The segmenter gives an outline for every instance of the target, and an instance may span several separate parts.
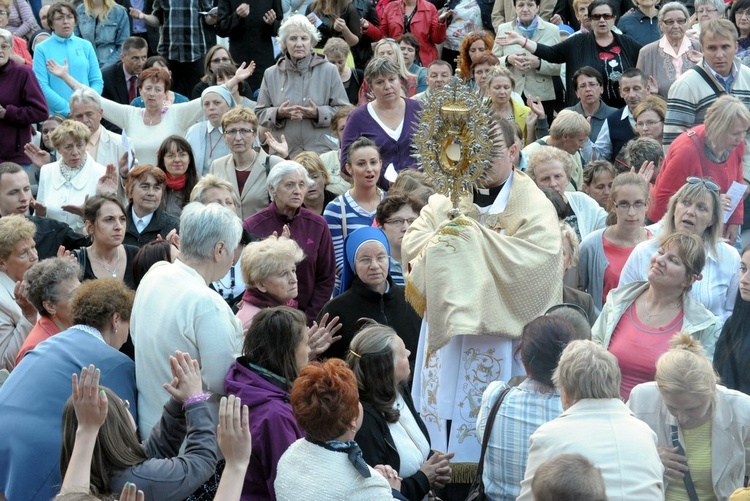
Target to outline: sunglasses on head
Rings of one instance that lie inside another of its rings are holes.
[[[717,184],[710,180],[691,176],[686,179],[687,184],[695,185],[701,183],[708,189],[715,192],[720,192],[720,188]]]

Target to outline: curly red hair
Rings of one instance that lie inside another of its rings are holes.
[[[309,438],[323,442],[335,439],[345,434],[359,414],[359,396],[356,378],[345,362],[339,359],[328,359],[322,363],[313,362],[304,367],[300,372],[292,387],[290,399],[294,414],[299,425]]]
[[[494,40],[490,34],[484,31],[479,31],[477,32],[473,32],[465,36],[462,41],[459,49],[460,59],[460,63],[459,70],[462,78],[466,81],[470,80],[472,77],[472,71],[471,73],[472,63],[469,51],[471,45],[478,40],[482,40],[485,45],[485,52],[491,52],[494,45]]]

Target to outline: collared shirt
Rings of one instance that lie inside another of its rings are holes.
[[[86,325],[82,324],[78,324],[71,327],[71,329],[76,329],[87,333],[99,339],[104,342],[106,342],[103,337],[102,333],[97,329],[91,326]]]
[[[138,216],[133,207],[131,210],[133,220],[135,223],[136,228],[139,233],[142,233],[149,225],[154,213],[151,213],[145,216],[141,217]]]
[[[607,159],[611,157],[612,153],[612,145],[608,122],[605,120],[602,126],[599,134],[594,145],[596,151],[599,159]],[[631,127],[635,128],[635,120],[628,106],[625,106],[622,111],[621,116],[621,120],[628,119],[630,123]]]
[[[727,93],[730,93],[731,88],[732,84],[737,76],[739,72],[736,62],[733,62],[731,71],[729,76],[725,77],[716,72],[704,59],[704,65],[711,73],[714,77],[724,88]]]
[[[147,26],[144,20],[136,19],[137,18],[132,18],[132,35],[146,33],[147,31]],[[136,9],[143,11],[145,8],[145,0],[131,0],[131,6]],[[126,78],[128,76],[126,72]]]
[[[100,140],[102,132],[102,125],[93,133],[91,135],[86,148],[87,152],[92,158],[96,159]]]
[[[692,43],[688,37],[684,37],[680,46],[676,52],[675,51],[665,35],[659,41],[659,46],[670,59],[675,70],[676,78],[679,78],[682,74],[683,61],[682,56],[692,50]]]
[[[160,21],[162,26],[157,52],[167,59],[182,62],[192,62],[197,60],[206,53],[206,48],[202,25],[202,17],[198,12],[208,12],[212,6],[204,0],[154,0],[153,13]]]

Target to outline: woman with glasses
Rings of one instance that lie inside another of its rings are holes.
[[[409,359],[410,367],[414,366],[421,322],[421,318],[406,300],[404,287],[396,285],[390,275],[390,247],[385,233],[380,228],[366,227],[352,232],[347,238],[344,245],[344,268],[342,274],[341,295],[337,296],[325,305],[319,315],[319,323],[327,313],[330,318],[339,317],[342,328],[338,333],[342,339],[332,344],[320,357],[345,359],[349,351],[349,345],[361,326],[360,319],[366,318],[391,327],[396,331],[410,353]]]
[[[695,282],[690,292],[693,298],[699,301],[723,322],[732,314],[738,289],[738,272],[740,265],[739,252],[721,239],[722,221],[722,213],[718,186],[711,181],[690,176],[687,181],[670,199],[667,211],[659,223],[649,226],[656,236],[661,237],[639,243],[631,253],[620,275],[620,288],[633,282],[646,280],[650,271],[650,261],[664,237],[676,232],[696,236],[702,239],[705,253],[707,257],[699,280]]]
[[[238,214],[244,220],[268,206],[270,202],[266,183],[268,174],[273,166],[282,161],[279,157],[268,155],[261,149],[257,150],[254,148],[258,127],[258,119],[253,111],[248,108],[241,107],[232,109],[221,118],[224,140],[232,153],[212,162],[209,173],[214,175],[231,183],[234,188],[234,192],[240,201],[240,205],[237,209]]]
[[[16,63],[22,65],[28,65],[30,68],[33,63],[31,55],[29,51],[27,42],[22,38],[13,34],[8,31],[10,38],[8,42],[10,46],[10,60],[12,60]],[[10,12],[10,8],[12,0],[0,0],[0,29],[7,29],[8,23],[8,19]],[[4,39],[7,35],[0,35]]]
[[[236,69],[238,65],[224,46],[216,45],[209,49],[205,57],[204,74],[200,82],[195,85],[192,91],[191,99],[196,99],[201,98],[203,91],[210,86],[220,85],[221,83],[218,78],[217,71],[220,66],[229,64]],[[244,85],[240,93],[252,97],[252,90]],[[249,62],[248,65],[252,70],[248,79],[245,83],[249,82],[255,72],[255,66],[254,62]]]
[[[709,356],[713,355],[715,343],[721,329],[721,320],[716,317],[690,294],[691,286],[702,278],[701,273],[706,261],[706,251],[699,236],[675,233],[658,239],[656,251],[651,257],[646,281],[636,281],[610,291],[599,318],[592,328],[592,339],[606,348],[617,358],[622,375],[620,392],[623,399],[627,400],[632,389],[639,384],[653,380],[656,370],[656,360],[669,349],[669,340],[680,332],[688,334],[702,344]]]
[[[382,229],[388,238],[390,249],[390,275],[396,285],[405,286],[401,257],[401,243],[406,232],[419,215],[424,203],[413,195],[403,191],[394,189],[378,204],[375,220],[378,227]]]
[[[729,16],[729,20],[736,26],[738,33],[738,49],[736,57],[740,59],[744,65],[750,64],[750,0],[737,0],[732,3],[732,7]]]
[[[707,21],[715,19],[720,19],[724,17],[725,9],[725,3],[721,0],[696,0],[694,3],[694,14],[689,21],[695,23],[687,30],[686,35],[693,40],[700,42],[701,25]]]
[[[684,178],[691,177],[711,179],[722,193],[726,194],[733,182],[744,183],[743,165],[742,160],[745,150],[745,134],[750,125],[750,112],[737,97],[725,95],[716,100],[707,111],[704,123],[682,133],[672,144],[667,154],[653,190],[654,203],[647,214],[652,221],[657,221],[664,215],[669,198],[678,190]],[[736,239],[744,214],[742,200],[728,219],[724,236],[733,244]],[[721,209],[729,210],[731,201],[727,196],[723,194]]]
[[[519,45],[528,52],[550,63],[566,63],[567,85],[567,104],[572,107],[578,100],[575,94],[576,88],[571,77],[584,66],[590,66],[600,71],[604,80],[602,100],[608,105],[614,108],[622,108],[626,105],[619,92],[619,81],[624,71],[634,66],[642,45],[637,41],[627,35],[620,35],[612,31],[615,17],[612,5],[606,0],[596,0],[589,5],[590,31],[580,36],[572,37],[556,45],[539,44],[531,38],[514,31],[506,31],[498,34],[497,42],[503,46]],[[521,72],[531,70],[531,60],[520,67]]]
[[[613,181],[610,198],[612,208],[609,215],[607,228],[590,233],[581,243],[579,267],[580,278],[583,289],[592,296],[597,311],[601,310],[609,291],[618,287],[621,271],[631,253],[637,244],[652,237],[651,232],[644,227],[646,210],[649,200],[649,187],[644,178],[634,173],[622,173]]]
[[[653,76],[658,85],[658,94],[666,99],[671,85],[686,71],[693,67],[701,58],[699,42],[686,36],[687,24],[690,16],[687,9],[683,3],[674,1],[666,4],[658,11],[659,27],[663,35],[657,40],[647,44],[641,49],[636,66],[646,74]]]
[[[635,131],[638,136],[653,139],[661,145],[663,141],[664,119],[666,114],[667,104],[663,98],[655,95],[652,95],[647,97],[637,105],[633,112],[633,116],[635,120]]]

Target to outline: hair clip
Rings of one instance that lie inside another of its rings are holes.
[[[354,351],[350,349],[349,352],[354,356],[361,359],[361,355],[360,355]]]

